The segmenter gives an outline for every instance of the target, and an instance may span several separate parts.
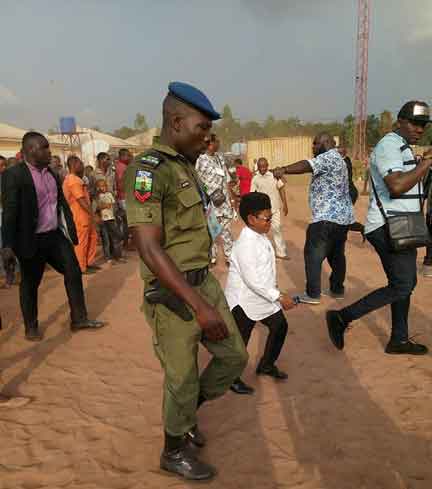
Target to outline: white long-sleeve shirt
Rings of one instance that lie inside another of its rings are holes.
[[[230,258],[230,266],[225,291],[227,301],[231,310],[239,304],[248,317],[255,321],[259,321],[275,313],[282,308],[278,300],[280,294],[276,281],[276,265],[274,249],[269,239],[264,235],[257,233],[248,227],[245,227],[234,244]]]

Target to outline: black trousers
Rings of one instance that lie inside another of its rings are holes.
[[[392,326],[391,341],[406,341],[408,337],[408,319],[411,294],[417,284],[417,269],[416,265],[417,249],[412,249],[395,252],[390,248],[385,227],[383,226],[365,236],[372,245],[379,256],[388,280],[388,285],[372,292],[355,303],[341,310],[340,312],[344,321],[348,323],[358,319],[367,314],[386,305],[391,304],[392,318]]]
[[[119,230],[120,235],[123,242],[123,247],[127,247],[129,239],[129,231],[126,211],[122,208],[120,207],[117,212],[116,215],[116,220],[117,226]]]
[[[79,322],[87,319],[87,313],[84,296],[81,271],[72,245],[59,230],[37,235],[37,247],[36,254],[30,259],[18,257],[21,269],[20,298],[20,303],[24,321],[26,327],[38,325],[38,288],[42,279],[46,263],[64,276],[64,282],[69,303],[72,322]]]
[[[108,259],[114,258],[115,259],[119,259],[122,253],[121,242],[122,237],[118,228],[115,220],[102,221],[100,225],[101,227],[102,244],[105,258]]]
[[[345,245],[349,228],[350,227],[327,221],[320,221],[309,225],[307,231],[304,252],[306,279],[306,292],[310,297],[319,298],[321,294],[321,277],[322,263],[326,258],[332,270],[330,277],[330,290],[335,293],[344,293],[344,283],[346,271]]]
[[[285,340],[288,330],[288,323],[281,309],[278,312],[260,321],[262,323],[269,329],[269,335],[268,335],[263,355],[259,363],[259,367],[265,367],[272,366],[279,356]],[[242,308],[239,305],[232,309],[232,314],[236,322],[238,328],[246,347],[247,347],[251,334],[256,322],[248,317]]]

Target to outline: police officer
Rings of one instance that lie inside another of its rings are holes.
[[[201,154],[196,163],[196,171],[214,207],[217,218],[221,226],[221,235],[225,257],[227,263],[232,251],[233,243],[233,239],[231,229],[231,224],[235,214],[231,201],[231,194],[228,184],[232,182],[232,178],[229,174],[226,164],[222,155],[218,153],[220,142],[215,134],[211,134],[206,140],[207,145],[207,149],[205,153]],[[217,245],[215,242],[212,247],[211,260],[212,265],[216,263],[217,255]]]
[[[327,311],[327,324],[331,341],[340,351],[344,346],[344,333],[350,323],[379,308],[391,304],[392,318],[392,330],[390,340],[384,351],[389,354],[406,354],[423,355],[428,352],[428,347],[411,341],[408,334],[408,319],[411,295],[416,285],[416,248],[396,252],[391,248],[386,231],[385,220],[378,207],[376,199],[372,192],[365,228],[365,235],[379,256],[388,280],[388,285],[372,292],[355,303],[338,311]],[[429,106],[425,103],[418,101],[410,101],[403,106],[398,115],[398,129],[385,135],[379,142],[371,155],[370,174],[383,207],[388,215],[400,212],[418,212],[420,208],[421,181],[432,164],[432,152],[428,151],[420,161],[416,161],[409,144],[416,144],[424,132],[426,124],[430,122]]]
[[[190,442],[201,448],[206,442],[197,425],[197,409],[203,402],[222,396],[243,370],[247,362],[247,353],[218,282],[208,270],[211,242],[205,210],[208,203],[193,165],[199,155],[205,148],[205,140],[212,126],[212,121],[221,118],[205,95],[194,87],[180,82],[172,82],[163,104],[163,123],[160,138],[155,138],[151,149],[138,156],[125,173],[125,183],[127,216],[141,259],[141,269],[144,286],[143,310],[153,333],[154,349],[165,372],[163,414],[165,445],[161,457],[161,468],[189,479],[208,479],[216,475],[213,467],[200,461],[190,449]],[[213,357],[200,377],[197,362],[198,345],[201,341]]]

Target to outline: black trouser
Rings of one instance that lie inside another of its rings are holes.
[[[20,298],[21,309],[26,327],[37,325],[38,311],[38,289],[47,263],[53,267],[56,271],[64,275],[64,282],[69,303],[72,322],[79,322],[87,319],[87,313],[84,296],[81,271],[72,245],[59,230],[50,232],[38,234],[36,239],[37,247],[35,255],[30,259],[18,257],[21,269]]]
[[[101,227],[101,233],[104,256],[107,260],[112,258],[117,259],[121,258],[121,240],[122,238],[117,227],[116,221],[114,220],[102,221],[100,225]]]
[[[123,247],[127,248],[129,237],[129,231],[126,211],[122,208],[120,207],[117,212],[116,214],[116,218],[117,226],[119,230],[119,233],[123,242]]]
[[[365,236],[372,245],[379,256],[388,280],[388,285],[375,291],[364,297],[357,302],[345,308],[340,311],[343,319],[347,323],[356,320],[369,313],[391,303],[392,319],[392,327],[391,340],[398,342],[408,340],[408,318],[411,294],[417,283],[417,273],[416,264],[417,250],[413,249],[395,252],[390,248],[386,230],[383,226]]]
[[[269,328],[269,334],[266,343],[263,355],[259,363],[259,367],[268,367],[273,365],[279,356],[287,334],[288,328],[288,324],[282,310],[277,311],[279,312],[259,321]],[[233,308],[232,313],[246,347],[247,347],[252,331],[257,321],[252,320],[247,316],[242,308],[239,305]]]
[[[321,294],[321,275],[322,263],[326,258],[332,270],[330,278],[330,290],[335,293],[344,293],[344,283],[346,272],[345,245],[349,226],[342,225],[327,221],[320,221],[309,225],[307,231],[304,252],[306,279],[306,292],[308,296],[315,298],[319,298]]]

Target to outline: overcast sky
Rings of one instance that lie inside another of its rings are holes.
[[[340,120],[354,109],[354,91],[357,0],[50,0],[0,0],[1,37],[0,50],[0,121],[26,128],[46,129],[57,125],[60,115],[75,115],[82,126],[98,125],[106,130],[133,124],[135,112],[144,112],[150,125],[160,124],[160,105],[170,80],[189,81],[204,90],[219,110],[226,103],[230,104],[236,118],[262,120],[271,114],[278,118],[297,116],[304,120]],[[432,15],[431,0],[372,0],[372,15],[369,74],[369,112],[378,113],[385,109],[396,111],[405,100],[416,98],[432,101]]]

